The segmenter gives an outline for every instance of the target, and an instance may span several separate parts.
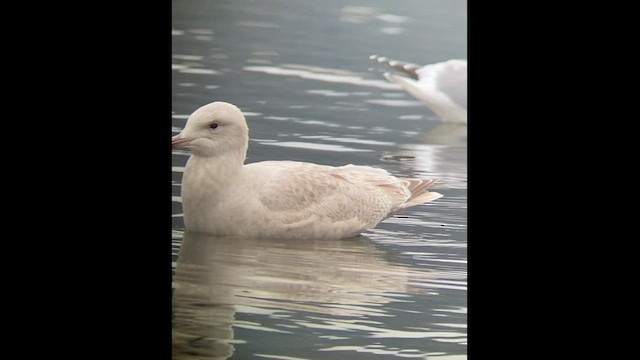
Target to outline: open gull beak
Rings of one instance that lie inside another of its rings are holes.
[[[187,147],[187,145],[194,139],[186,138],[182,138],[180,134],[179,134],[172,137],[172,149],[179,149]]]

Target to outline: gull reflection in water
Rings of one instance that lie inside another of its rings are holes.
[[[428,283],[434,272],[392,263],[393,255],[380,250],[365,236],[342,240],[329,241],[232,238],[217,237],[185,231],[175,268],[173,303],[173,347],[174,359],[227,359],[234,353],[233,344],[244,343],[242,339],[234,339],[234,327],[285,333],[296,330],[290,326],[279,329],[236,319],[236,313],[267,314],[278,321],[300,326],[312,326],[308,322],[313,320],[296,318],[293,314],[303,312],[333,317],[357,318],[390,316],[383,305],[398,301],[406,293],[429,294]]]
[[[396,149],[382,155],[381,160],[399,164],[407,170],[405,176],[428,176],[437,178],[436,188],[441,189],[467,189],[467,124],[458,124],[442,123],[416,137],[416,143],[400,144]]]

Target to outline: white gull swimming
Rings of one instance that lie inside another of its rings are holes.
[[[172,148],[187,148],[192,151],[184,170],[182,181],[182,202],[185,228],[190,231],[227,236],[333,239],[351,237],[376,226],[379,222],[406,208],[441,198],[441,194],[426,190],[435,183],[435,179],[396,178],[383,169],[352,165],[337,167],[295,161],[267,161],[244,164],[248,147],[248,126],[240,109],[230,103],[214,102],[197,109],[189,118],[183,130],[172,138]]]
[[[467,123],[467,60],[454,59],[427,65],[421,67],[411,63],[393,60],[373,55],[369,58],[388,65],[403,72],[405,76],[387,72],[383,74],[390,82],[398,84],[406,91],[429,107],[443,122],[465,124]]]

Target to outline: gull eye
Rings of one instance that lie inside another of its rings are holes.
[[[211,129],[215,129],[220,125],[216,122],[211,123],[209,126]]]

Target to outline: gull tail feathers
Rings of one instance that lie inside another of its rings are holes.
[[[411,194],[411,195],[402,206],[402,209],[417,205],[435,200],[442,197],[443,195],[439,193],[431,191],[428,191],[428,188],[432,186],[436,181],[436,179],[402,179],[408,183],[407,187]]]
[[[416,80],[418,79],[418,75],[416,71],[422,67],[412,63],[394,60],[379,56],[375,55],[371,55],[369,58],[376,61],[387,65],[402,72],[412,78]]]

